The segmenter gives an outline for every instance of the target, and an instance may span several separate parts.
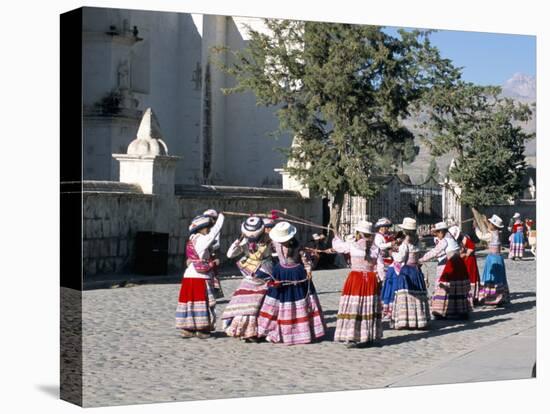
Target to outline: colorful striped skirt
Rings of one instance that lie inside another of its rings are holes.
[[[469,298],[470,286],[470,282],[466,266],[458,254],[447,260],[440,277],[436,281],[433,295],[431,301],[431,311],[434,316],[443,318],[454,319],[459,319],[467,317],[472,308]]]
[[[427,327],[430,316],[429,302],[423,273],[418,266],[408,265],[404,265],[395,280],[395,294],[390,323],[391,327],[397,329],[422,329]]]
[[[503,257],[499,254],[493,254],[488,255],[486,259],[483,272],[480,283],[479,298],[479,303],[485,305],[490,305],[494,306],[503,305],[509,302],[509,292],[504,261]]]
[[[321,306],[312,281],[302,281],[305,277],[305,271],[302,265],[295,267],[285,268],[278,264],[279,271],[274,270],[274,278],[283,284],[277,286],[270,286],[267,292],[258,317],[258,336],[265,337],[270,342],[287,344],[285,345],[306,344],[325,336],[326,329]],[[286,284],[290,282],[296,284]]]
[[[215,307],[216,303],[213,292],[211,281],[207,279],[197,278],[183,278],[180,290],[178,306],[176,312],[176,328],[192,331],[202,331],[209,332],[215,330],[215,324],[216,318]]]
[[[524,238],[522,232],[516,232],[510,236],[509,258],[511,259],[517,257],[523,257],[524,249]]]
[[[228,336],[248,338],[257,336],[258,332],[258,315],[268,289],[266,281],[259,278],[244,278],[237,289],[234,293],[229,303],[226,307],[222,315],[224,329]]]
[[[376,272],[365,272],[352,270],[349,274],[344,285],[339,305],[334,341],[343,342],[365,343],[375,341],[381,339],[382,335],[382,305],[379,293],[379,284]]]
[[[391,318],[396,288],[396,279],[398,276],[393,266],[389,266],[386,273],[385,280],[384,278],[381,294],[382,306],[383,318],[387,319]]]

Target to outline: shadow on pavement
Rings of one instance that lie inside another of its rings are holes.
[[[502,307],[486,308],[479,312],[473,312],[470,317],[470,320],[473,321],[481,320],[504,315],[511,313],[514,313],[527,310],[532,308],[536,306],[536,300],[529,300],[531,301],[517,302],[512,302],[507,305]]]
[[[449,326],[454,321],[432,321],[431,326],[427,331],[416,331],[410,334],[387,338],[383,338],[380,342],[378,346],[383,347],[395,345],[398,345],[405,342],[421,340],[463,331],[472,330],[494,325],[511,319],[513,318],[501,318],[484,322],[478,322],[466,321],[456,326],[446,329],[437,329],[445,326]]]

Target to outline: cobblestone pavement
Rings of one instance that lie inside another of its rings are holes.
[[[181,339],[173,326],[180,284],[146,285],[112,289],[83,291],[83,406],[97,406],[174,401],[361,389],[388,386],[404,378],[497,340],[535,327],[536,291],[535,261],[530,258],[520,262],[506,261],[512,303],[504,308],[476,308],[469,321],[432,321],[429,331],[397,331],[386,329],[380,346],[360,349],[348,349],[344,345],[332,342],[340,290],[347,274],[347,269],[314,272],[314,279],[328,327],[328,334],[323,341],[307,345],[289,346],[266,343],[250,344],[222,335],[220,317],[216,336],[209,339]],[[239,278],[221,281],[226,297],[218,301],[217,314],[221,314],[231,294],[239,283]],[[432,287],[436,264],[432,263],[427,266]],[[481,271],[484,259],[478,258]]]

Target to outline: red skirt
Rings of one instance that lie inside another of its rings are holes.
[[[176,311],[176,328],[192,331],[213,331],[215,327],[216,316],[215,311],[215,300],[210,280],[197,278],[183,278],[180,290],[178,305]]]
[[[451,258],[447,260],[443,271],[438,281],[441,282],[449,282],[469,280],[469,276],[467,267],[462,259],[459,255],[456,255]]]
[[[470,284],[474,284],[479,283],[480,278],[479,273],[476,257],[473,255],[469,256],[467,256],[463,258],[464,263],[466,267],[470,282]]]

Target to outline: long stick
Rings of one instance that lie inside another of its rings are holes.
[[[234,212],[222,211],[222,214],[230,216],[237,216],[244,217],[255,216],[260,217],[271,218],[272,216],[268,214],[258,213],[248,213]],[[321,226],[311,222],[306,222],[295,220],[293,220],[285,218],[285,222],[286,221],[296,224],[299,224],[305,226],[313,227],[323,229],[332,230],[328,227]]]

